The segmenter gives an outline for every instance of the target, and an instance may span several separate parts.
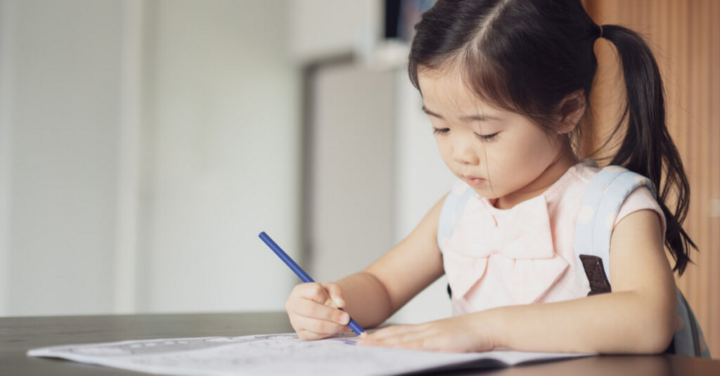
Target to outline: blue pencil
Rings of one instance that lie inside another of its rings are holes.
[[[294,273],[304,282],[315,282],[300,266],[296,264],[294,260],[283,251],[264,231],[258,235],[261,239]],[[351,318],[350,319],[348,325],[357,335],[360,335],[366,331],[361,327]]]

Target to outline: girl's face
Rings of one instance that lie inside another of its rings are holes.
[[[481,196],[490,199],[502,198],[516,203],[540,193],[557,179],[541,178],[558,159],[565,148],[559,137],[548,138],[541,128],[524,116],[492,107],[482,102],[463,84],[461,75],[457,69],[446,71],[420,70],[418,80],[424,103],[423,110],[429,115],[442,159],[454,174],[465,181]]]

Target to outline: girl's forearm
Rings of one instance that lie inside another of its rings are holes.
[[[658,353],[665,350],[673,335],[676,312],[675,299],[665,299],[644,295],[637,292],[625,291],[598,295],[569,301],[502,307],[476,313],[479,325],[489,325],[498,346],[520,351],[609,353]],[[486,333],[488,328],[477,328]],[[664,302],[672,301],[672,306]]]
[[[377,326],[384,322],[393,312],[393,308],[387,291],[381,281],[372,274],[364,271],[363,272],[355,273],[336,282],[342,287],[346,305],[344,309],[358,324],[364,328],[372,328]]]

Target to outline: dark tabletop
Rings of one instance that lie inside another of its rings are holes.
[[[260,334],[294,332],[284,312],[258,312],[253,313],[124,315],[45,317],[14,317],[0,318],[0,375],[140,375],[140,373],[53,359],[26,357],[27,350],[32,348],[79,343],[88,343],[161,338],[220,336],[238,336]],[[668,355],[653,356],[601,356],[489,370],[467,370],[442,373],[454,375],[579,375],[702,375],[709,374],[720,375],[720,361]]]

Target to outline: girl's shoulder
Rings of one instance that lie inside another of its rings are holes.
[[[554,196],[561,198],[567,198],[569,196],[573,198],[583,195],[586,189],[595,176],[599,173],[600,169],[596,161],[592,159],[583,159],[569,169],[561,179],[559,186],[550,188],[559,188],[552,192]],[[556,197],[547,197],[551,199]]]
[[[601,170],[594,160],[584,160],[572,168],[569,172],[572,176],[571,180],[566,189],[558,198],[557,206],[559,210],[571,211],[579,213],[581,209],[580,207],[585,194],[594,194],[598,192],[588,192],[589,185]],[[642,210],[651,210],[657,213],[662,229],[662,233],[665,234],[666,224],[665,216],[652,191],[643,185],[640,185],[626,196],[616,216],[612,225],[613,229],[619,222],[630,214]],[[618,168],[609,165],[609,169]]]

